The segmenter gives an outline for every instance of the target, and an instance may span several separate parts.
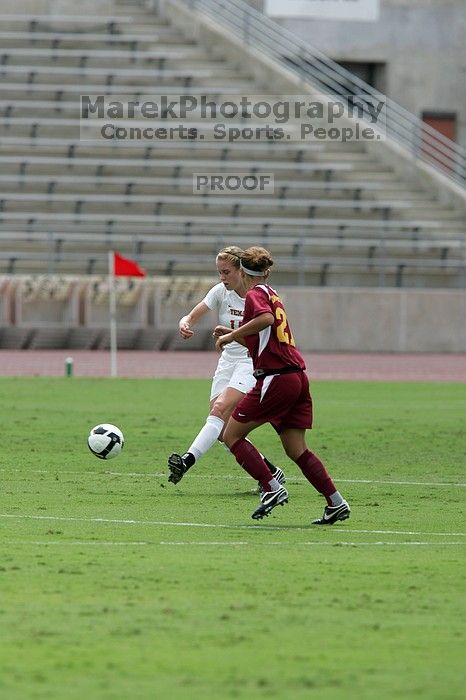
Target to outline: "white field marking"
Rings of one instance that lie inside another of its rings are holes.
[[[55,476],[58,474],[77,476],[105,476],[128,477],[162,478],[167,477],[167,473],[133,472],[97,471],[86,471],[38,470],[6,469],[1,467],[0,472],[17,472],[33,474],[49,474]],[[396,485],[436,487],[466,488],[466,483],[442,482],[427,482],[384,480],[354,479],[344,479],[335,477],[335,481],[339,483],[359,484]],[[189,478],[205,479],[212,480],[246,480],[250,481],[251,477],[239,475],[198,474],[190,472]],[[292,483],[305,483],[308,481],[303,477],[287,477],[287,482]]]
[[[274,546],[282,547],[311,546],[349,546],[353,547],[366,546],[447,546],[466,546],[466,541],[435,542],[421,541],[384,541],[364,542],[345,541],[303,542],[296,541],[290,542],[269,542],[227,541],[171,541],[149,542],[139,541],[135,542],[91,541],[61,541],[57,540],[45,541],[27,541],[5,541],[3,545],[24,546],[105,546],[187,546],[251,546],[255,547]]]
[[[256,543],[244,541],[201,541],[191,542],[169,541],[161,541],[155,544],[171,546],[183,545],[218,546],[246,546],[253,545]],[[268,542],[267,545],[280,544],[271,542],[273,543]]]
[[[300,531],[309,532],[310,529],[315,529],[311,525],[304,527],[287,527],[260,525],[243,525],[181,522],[126,519],[117,519],[98,517],[89,518],[69,516],[33,515],[25,514],[0,514],[0,518],[42,520],[46,520],[68,522],[82,522],[89,523],[143,525],[162,526],[187,527],[217,529],[248,530],[253,530],[257,532],[272,531],[291,532]],[[342,524],[345,533],[374,534],[438,536],[443,537],[466,537],[466,533],[460,532],[431,532],[409,531],[379,530],[348,529]],[[337,532],[339,528],[335,530],[332,528],[326,528],[327,532]],[[317,525],[317,532],[320,528]]]
[[[404,481],[380,480],[352,479],[343,479],[339,478],[334,480],[342,483],[361,484],[397,485],[419,486],[438,487],[459,487],[463,488],[466,487],[466,483],[442,482],[426,482]],[[299,481],[306,481],[304,478]]]
[[[238,545],[267,546],[333,546],[350,546],[354,547],[361,546],[401,546],[405,545],[424,546],[466,546],[466,541],[454,542],[405,541],[401,542],[391,541],[359,542],[346,541],[326,542],[267,542],[263,543],[253,542],[204,542],[200,541],[194,542],[184,541],[160,541],[159,545],[176,546],[180,545],[185,546],[199,545],[208,546]]]
[[[151,543],[143,541],[124,542],[104,541],[62,541],[58,540],[42,541],[4,541],[3,544],[10,545],[36,545],[40,546],[59,545],[70,546],[74,545],[81,546],[138,546],[151,544]]]

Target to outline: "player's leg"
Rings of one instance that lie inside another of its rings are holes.
[[[236,419],[237,415],[242,413],[242,408],[248,407],[247,413],[254,402],[254,392],[250,392],[237,406],[224,431],[224,441],[241,467],[254,479],[259,482],[261,489],[260,504],[252,515],[252,519],[261,519],[269,514],[275,506],[282,505],[288,501],[288,492],[271,472],[267,464],[261,454],[247,438],[248,434],[266,421],[260,420],[243,422]]]
[[[244,396],[256,386],[256,380],[252,374],[253,370],[252,361],[249,359],[237,362],[228,384],[228,389],[234,389],[241,394],[236,394],[237,399],[235,403],[231,403],[227,410],[223,409],[223,419],[225,425],[237,404]],[[261,456],[264,460],[272,473],[281,484],[285,483],[286,479],[285,475],[282,469],[273,464],[268,458],[261,453]],[[219,440],[223,441],[223,437],[221,433]],[[223,400],[219,403],[223,404]]]
[[[244,395],[240,391],[228,386],[220,395],[211,401],[211,411],[205,423],[186,452],[181,455],[174,453],[169,457],[168,464],[170,470],[169,481],[175,484],[179,482],[184,475],[213,445],[218,440],[223,441],[223,433],[224,427],[230,417],[232,412]],[[269,461],[265,456],[261,454],[270,471],[281,484],[286,482],[284,471]]]
[[[276,479],[272,482],[269,476],[270,470],[265,471],[267,466],[254,446],[247,441],[246,437],[250,431],[259,425],[269,422],[273,425],[280,422],[282,415],[286,417],[300,396],[301,390],[301,378],[297,375],[271,375],[260,381],[256,385],[244,398],[235,409],[224,432],[224,440],[241,466],[260,482],[261,486],[260,506],[252,514],[253,519],[260,519],[268,514],[277,505],[288,502],[288,492]]]
[[[253,430],[262,424],[259,422],[252,422],[243,423],[238,421],[231,417],[224,431],[224,442],[234,456],[237,461],[254,479],[260,483],[262,488],[266,491],[274,490],[279,488],[280,484],[274,477],[261,454],[253,444],[247,439],[247,435]]]
[[[286,453],[300,468],[306,478],[318,492],[326,498],[327,503],[322,518],[313,521],[314,524],[332,524],[338,520],[343,520],[349,517],[350,509],[348,504],[338,491],[323,463],[317,455],[310,451],[306,443],[304,428],[284,428],[280,433],[280,438]]]
[[[298,465],[306,478],[314,487],[314,488],[326,498],[328,504],[332,506],[331,496],[336,492],[336,488],[322,461],[313,453],[309,450],[305,440],[305,430],[302,428],[284,428],[280,433],[280,438],[287,456]]]
[[[213,446],[216,441],[221,439],[224,427],[236,405],[244,397],[244,392],[235,386],[230,386],[236,370],[236,363],[228,362],[220,358],[212,383],[210,403],[210,413],[201,429],[186,452],[182,454],[173,453],[168,460],[168,466],[170,471],[169,482],[178,483],[186,472]],[[245,388],[249,391],[251,380],[255,381],[252,376],[252,366],[249,362],[250,370]]]
[[[210,413],[204,425],[199,432],[188,449],[184,454],[173,453],[168,460],[168,464],[170,472],[169,481],[176,484],[181,480],[184,475],[213,445],[218,440],[222,441],[223,429],[235,407],[248,391],[255,385],[256,381],[252,375],[252,361],[238,362],[226,362],[221,359],[213,379],[211,392]],[[271,471],[280,483],[284,483],[286,479],[282,470],[263,457]]]
[[[183,476],[206,451],[215,443],[222,431],[224,423],[219,415],[211,414],[215,403],[227,388],[234,371],[235,367],[234,363],[227,361],[222,357],[220,358],[212,381],[210,399],[210,412],[203,426],[188,449],[184,454],[174,453],[168,458],[169,475],[168,480],[175,484],[179,482]],[[239,397],[236,402],[243,396],[239,392]]]
[[[237,390],[231,387],[226,387],[220,394],[211,401],[210,413],[204,425],[201,429],[183,457],[188,469],[212,447],[215,442],[222,439],[223,429],[233,410],[240,400],[243,398],[244,394]]]

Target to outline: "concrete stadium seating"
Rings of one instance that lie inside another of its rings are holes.
[[[290,283],[335,284],[405,284],[461,287],[464,283],[466,229],[461,211],[433,198],[430,192],[408,178],[402,179],[359,143],[190,142],[170,141],[91,141],[79,139],[79,94],[127,95],[130,99],[152,94],[206,93],[217,101],[235,94],[264,94],[271,90],[223,55],[222,47],[200,45],[147,9],[143,3],[117,4],[113,15],[97,16],[0,15],[0,272],[80,274],[105,273],[107,249],[117,246],[124,253],[137,256],[150,274],[210,272],[216,250],[227,243],[268,245],[277,257],[278,279]],[[274,173],[275,194],[259,196],[243,195],[193,194],[193,172]],[[194,112],[190,121],[196,126],[198,117]]]

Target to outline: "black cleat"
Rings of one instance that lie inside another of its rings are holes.
[[[168,465],[170,473],[168,479],[169,482],[176,484],[181,480],[186,472],[189,468],[185,462],[182,456],[174,452],[168,459]]]
[[[288,502],[288,492],[282,485],[278,490],[262,493],[260,498],[261,502],[258,508],[254,512],[251,517],[254,519],[261,519],[264,517],[268,516],[272,509],[278,505],[283,505]]]
[[[326,506],[322,517],[312,521],[312,524],[319,525],[331,525],[338,521],[341,521],[349,518],[350,514],[350,508],[349,504],[344,500],[340,505],[336,506]]]

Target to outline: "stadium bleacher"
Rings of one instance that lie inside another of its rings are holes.
[[[464,284],[466,227],[462,210],[434,196],[421,182],[402,177],[361,143],[277,143],[270,140],[232,143],[206,141],[86,140],[86,130],[80,131],[79,94],[124,95],[130,100],[153,94],[207,94],[214,102],[239,94],[263,94],[268,88],[222,54],[222,46],[205,46],[189,37],[142,3],[120,4],[114,15],[0,15],[0,274],[106,274],[108,249],[115,248],[138,259],[150,274],[179,275],[210,274],[216,249],[233,242],[245,246],[257,243],[273,248],[279,270],[277,280],[290,284],[356,284],[364,286],[415,284],[457,288]],[[211,172],[254,174],[264,172],[275,174],[274,194],[260,195],[193,194],[193,174]],[[198,115],[193,111],[189,124],[199,126]],[[81,337],[75,327],[74,344]]]

